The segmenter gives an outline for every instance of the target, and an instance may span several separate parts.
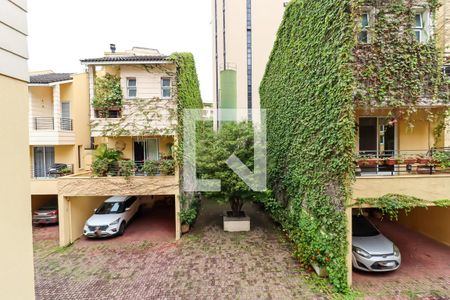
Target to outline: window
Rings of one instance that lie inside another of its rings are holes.
[[[449,76],[450,78],[450,65],[444,65],[442,70],[443,70],[444,75]]]
[[[429,25],[429,21],[430,19],[427,12],[423,11],[417,11],[414,13],[413,30],[414,38],[417,42],[422,43],[424,43],[428,41],[430,34],[428,31]]]
[[[127,78],[127,97],[130,98],[136,98],[137,96],[137,83],[136,78]]]
[[[165,99],[171,98],[171,79],[169,78],[162,78],[161,82],[161,86],[162,92],[161,90],[162,96],[162,98]]]
[[[368,32],[370,25],[370,15],[368,12],[361,14],[361,18],[360,22],[361,26],[361,30],[358,37],[358,41],[361,43],[369,43],[370,41],[369,30]]]

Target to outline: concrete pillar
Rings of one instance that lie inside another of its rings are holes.
[[[54,130],[61,130],[61,109],[60,90],[60,85],[58,84],[53,87],[53,110],[54,126]]]
[[[72,241],[71,232],[71,218],[70,199],[62,195],[58,195],[58,202],[59,224],[59,244],[61,247],[69,245]]]
[[[348,248],[346,260],[347,266],[347,282],[349,287],[353,286],[352,285],[352,208],[350,207],[346,209],[347,223],[347,238]]]
[[[181,237],[181,223],[179,215],[181,210],[180,195],[178,194],[176,195],[175,196],[175,214],[176,232],[176,240],[179,240]]]

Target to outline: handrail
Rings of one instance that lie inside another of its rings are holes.
[[[34,117],[33,120],[33,129],[36,130],[58,130],[69,131],[73,131],[73,120],[69,118],[60,118],[59,128],[56,128],[55,119],[54,117]]]

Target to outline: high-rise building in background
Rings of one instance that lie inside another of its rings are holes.
[[[235,108],[240,109],[236,118],[241,119],[252,119],[251,109],[260,109],[259,88],[275,39],[278,28],[281,22],[287,1],[279,0],[212,0],[213,19],[212,23],[213,35],[213,81],[214,89],[213,100],[215,109],[224,108]],[[216,121],[218,116],[214,115]]]

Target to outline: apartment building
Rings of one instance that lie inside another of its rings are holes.
[[[94,150],[86,154],[85,165],[86,172],[62,177],[58,181],[58,201],[60,216],[60,245],[66,245],[78,239],[83,233],[83,225],[93,212],[106,198],[116,195],[140,197],[147,207],[151,207],[160,203],[165,203],[164,213],[170,220],[170,229],[174,239],[180,237],[180,223],[178,215],[180,208],[179,176],[174,159],[174,148],[177,143],[177,90],[176,86],[177,72],[177,64],[168,56],[160,54],[157,50],[136,47],[129,51],[117,52],[115,46],[111,44],[111,50],[100,57],[80,60],[88,72],[88,97],[91,137]],[[115,157],[111,160],[105,157],[111,154]],[[77,147],[73,150],[77,155]]]
[[[30,187],[26,184],[29,180],[27,146],[28,142],[27,113],[28,108],[27,97],[27,83],[28,79],[27,60],[28,56],[27,41],[27,0],[5,0],[0,2],[0,65],[0,99],[3,115],[0,121],[1,138],[0,157],[1,170],[0,177],[1,205],[9,212],[2,217],[0,224],[4,231],[3,237],[7,243],[2,244],[0,263],[0,299],[34,299],[34,278],[33,257],[30,202]]]
[[[34,211],[49,202],[57,202],[57,178],[78,173],[85,170],[85,151],[91,147],[90,135],[89,114],[88,79],[87,73],[74,74],[70,73],[56,73],[49,71],[31,73],[28,86],[29,96],[29,156],[31,184],[32,210]]]
[[[308,236],[313,242],[317,237],[323,237],[321,244],[328,237],[343,233],[334,231],[346,213],[347,244],[352,245],[352,214],[363,208],[372,213],[393,205],[390,201],[398,201],[400,206],[409,201],[419,201],[409,212],[401,210],[396,224],[409,228],[443,244],[450,245],[450,210],[443,204],[450,194],[449,158],[448,111],[448,72],[441,73],[443,55],[445,64],[448,45],[448,1],[440,1],[441,7],[433,0],[399,1],[363,1],[349,10],[348,2],[328,2],[326,8],[316,1],[290,1],[265,74],[261,91],[263,105],[268,111],[268,125],[269,165],[273,166],[272,173],[281,175],[271,183],[278,199],[285,204],[289,201],[298,201],[286,207],[303,207],[297,211],[313,217],[310,226],[316,226],[318,222],[321,229]],[[352,285],[352,257],[355,264],[354,251],[350,245],[347,249],[347,282]],[[326,209],[319,210],[310,199],[311,195],[329,205],[331,213],[324,218],[322,214]],[[347,247],[342,236],[341,250]],[[351,16],[356,16],[354,24],[349,22]],[[295,194],[286,199],[292,190]]]
[[[259,87],[275,40],[277,31],[282,19],[287,1],[279,0],[245,0],[240,1],[230,0],[212,0],[212,13],[213,19],[212,23],[213,39],[213,78],[214,92],[213,97],[214,109],[232,109],[236,108],[240,110],[235,117],[239,119],[252,119],[252,109],[260,109]],[[221,117],[216,115],[216,119]]]

